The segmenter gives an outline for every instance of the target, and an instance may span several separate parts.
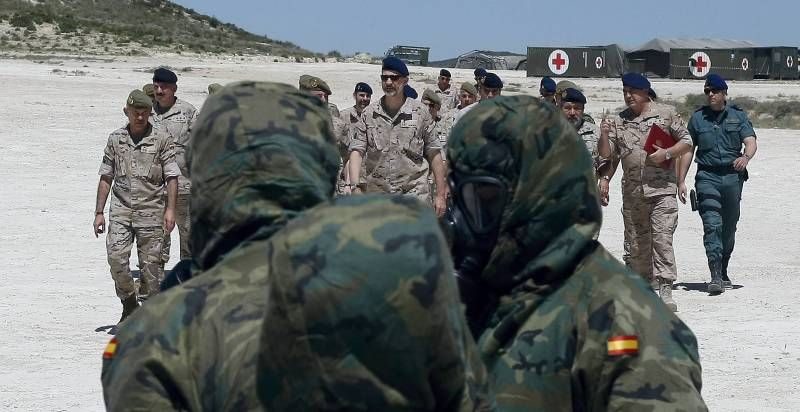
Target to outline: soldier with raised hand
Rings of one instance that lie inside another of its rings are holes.
[[[356,132],[350,147],[349,171],[353,193],[387,193],[408,195],[430,203],[430,189],[427,178],[431,169],[437,190],[433,205],[438,215],[442,215],[445,211],[447,191],[445,177],[446,171],[441,155],[441,146],[438,140],[430,134],[430,127],[433,121],[428,109],[420,102],[406,96],[404,89],[407,85],[409,72],[405,64],[396,57],[390,56],[383,60],[381,72],[381,85],[385,94],[382,98],[374,102],[365,110],[356,126]],[[363,175],[366,181],[364,185],[360,184],[362,159],[365,157]]]
[[[109,264],[117,295],[122,303],[123,309],[120,324],[138,307],[137,292],[130,272],[129,259],[134,240],[136,241],[141,280],[138,292],[138,298],[144,298],[157,294],[163,275],[163,264],[161,260],[162,243],[175,226],[175,207],[177,192],[177,181],[180,171],[175,159],[174,144],[171,139],[153,127],[148,121],[152,107],[152,101],[143,91],[135,90],[129,94],[124,111],[128,119],[128,125],[111,133],[106,146],[99,172],[100,180],[98,184],[93,228],[95,237],[107,230],[106,243]],[[109,223],[107,228],[104,210],[109,192],[112,192]],[[166,184],[167,197],[162,196]]]
[[[704,232],[703,240],[711,276],[708,291],[715,294],[722,293],[726,287],[733,287],[728,272],[728,264],[734,248],[736,227],[740,214],[740,204],[743,185],[748,178],[747,167],[757,151],[756,134],[745,111],[735,105],[727,103],[727,83],[720,75],[713,73],[706,77],[704,89],[708,104],[695,111],[690,119],[688,129],[693,139],[697,153],[695,160],[698,166],[695,181],[698,198],[698,208],[703,222]],[[678,195],[682,203],[686,203],[686,188],[684,179],[691,165],[694,150],[681,158],[678,174]]]
[[[451,193],[454,206],[445,219],[451,229],[454,267],[470,325],[488,371],[499,411],[574,410],[667,410],[706,411],[701,394],[701,371],[696,338],[689,328],[654,295],[642,278],[622,265],[596,239],[602,217],[591,159],[576,131],[556,107],[530,96],[501,97],[480,104],[461,119],[451,133],[448,149]]]
[[[598,181],[601,202],[604,206],[608,205],[608,199],[611,165],[607,160],[599,156],[597,146],[599,134],[599,128],[593,123],[586,121],[584,117],[585,110],[585,106],[587,102],[585,95],[579,90],[571,88],[567,88],[561,95],[560,100],[560,107],[569,122],[575,126],[578,134],[584,142],[593,162],[593,168]]]
[[[155,97],[151,119],[153,125],[161,129],[175,143],[175,157],[182,174],[178,179],[178,195],[175,207],[176,213],[176,223],[180,239],[180,260],[191,259],[189,240],[191,230],[190,225],[190,199],[191,184],[186,167],[186,149],[189,144],[191,130],[197,114],[197,109],[189,103],[176,97],[178,79],[176,74],[167,68],[159,68],[154,71],[153,82]],[[162,254],[162,266],[169,262],[171,243],[171,236],[165,236]]]
[[[231,83],[208,99],[193,131],[189,169],[192,174],[193,265],[191,278],[148,302],[124,324],[104,354],[102,380],[107,410],[143,407],[154,410],[230,411],[257,410],[474,410],[490,401],[484,369],[470,339],[460,307],[446,247],[432,212],[422,203],[403,197],[375,197],[341,198],[335,206],[329,204],[334,193],[338,160],[327,104],[288,85],[262,82]]]
[[[628,73],[622,76],[623,94],[627,108],[618,115],[602,124],[598,148],[600,156],[607,158],[614,156],[620,159],[623,171],[622,189],[624,222],[633,226],[629,232],[630,240],[630,261],[632,268],[650,282],[657,282],[660,297],[674,312],[678,309],[672,295],[673,282],[678,278],[672,241],[678,218],[676,168],[665,163],[678,158],[692,149],[692,141],[685,123],[674,107],[651,101],[651,83],[639,73]],[[656,151],[648,155],[644,147],[653,124],[659,127],[675,141],[671,148],[656,147]]]

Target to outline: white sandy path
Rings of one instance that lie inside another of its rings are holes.
[[[247,79],[270,80],[294,84],[301,73],[314,73],[327,80],[335,92],[331,100],[342,108],[349,106],[353,83],[367,80],[379,95],[378,66],[357,64],[302,64],[272,63],[265,59],[198,59],[175,57],[156,59],[120,59],[116,62],[64,60],[40,64],[19,60],[0,60],[0,255],[0,410],[103,410],[99,375],[102,351],[110,336],[95,329],[116,322],[120,312],[105,258],[104,239],[94,239],[90,230],[99,162],[109,132],[123,124],[121,108],[128,91],[149,81],[149,74],[137,70],[165,63],[177,68],[192,67],[191,71],[180,73],[179,96],[200,107],[208,83]],[[675,292],[682,316],[698,336],[704,371],[704,396],[712,410],[800,410],[800,314],[798,268],[800,209],[797,203],[800,186],[795,173],[799,156],[797,131],[759,130],[760,151],[751,166],[751,180],[745,186],[737,246],[731,265],[731,277],[743,287],[712,298],[701,290],[707,271],[701,238],[702,228],[699,217],[682,206],[675,241],[680,281],[686,283]],[[618,80],[580,79],[590,99],[589,111],[596,115],[622,105]],[[622,230],[618,175],[612,183],[612,203],[607,209],[601,240],[617,256],[621,255]],[[730,94],[769,98],[800,95],[796,82],[734,82]],[[654,83],[661,96],[680,97],[700,90],[700,82],[662,80]],[[535,94],[540,79],[509,71],[500,73],[508,85]],[[434,68],[412,68],[412,84],[421,92],[438,74]],[[472,80],[471,70],[453,70],[455,83]],[[52,73],[55,67],[73,74]]]

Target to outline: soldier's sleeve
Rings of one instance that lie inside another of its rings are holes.
[[[677,142],[682,142],[689,146],[694,146],[693,140],[687,128],[685,121],[679,113],[673,109],[669,111],[670,113],[669,131],[673,138]]]
[[[742,143],[746,137],[756,137],[756,134],[752,125],[752,123],[749,119],[747,115],[744,111],[740,111],[740,116],[742,120],[742,128],[740,132],[741,133]]]
[[[99,170],[99,175],[109,177],[113,179],[115,175],[115,155],[116,157],[113,141],[113,133],[109,138],[106,146],[104,150],[104,153]]]
[[[106,409],[112,411],[138,409],[158,411],[167,410],[200,410],[196,404],[197,394],[190,389],[193,384],[193,375],[187,366],[186,360],[182,358],[185,348],[176,348],[176,339],[162,333],[172,325],[159,324],[155,319],[163,319],[162,313],[172,313],[169,309],[161,307],[162,311],[145,313],[142,307],[122,324],[114,340],[107,346],[103,356],[101,378]]]
[[[420,119],[420,131],[424,143],[423,150],[425,157],[429,159],[438,153],[440,153],[443,147],[442,143],[433,131],[433,117],[426,111],[420,111],[421,114]]]
[[[612,126],[609,131],[608,135],[608,139],[611,150],[611,154],[610,159],[617,157],[618,158],[620,154],[619,151],[620,146],[618,142],[618,128],[622,128],[622,123],[620,118],[615,118],[612,123]]]
[[[686,325],[652,296],[647,296],[642,292],[624,302],[619,299],[597,302],[588,314],[588,328],[586,342],[581,350],[586,356],[579,357],[578,373],[586,377],[590,390],[588,410],[661,410],[706,411],[706,406],[701,395],[701,369],[696,338]]]
[[[359,121],[355,123],[353,129],[352,139],[349,146],[349,152],[356,151],[360,152],[363,156],[366,151],[367,145],[367,135],[366,114],[365,110],[360,116]]]
[[[175,147],[175,143],[173,138],[166,134],[162,134],[162,145],[159,157],[162,167],[164,178],[177,177],[181,175],[180,169],[176,160]]]

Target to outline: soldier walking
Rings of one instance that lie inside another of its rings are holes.
[[[673,282],[678,278],[672,242],[677,222],[677,180],[675,167],[663,167],[663,163],[677,158],[691,150],[692,141],[684,121],[673,107],[651,101],[651,83],[639,73],[629,73],[622,76],[624,98],[627,108],[614,118],[603,122],[598,147],[599,155],[604,158],[619,157],[623,171],[622,189],[623,199],[623,220],[630,229],[630,260],[632,268],[652,284],[657,282],[660,297],[671,310],[678,311],[672,295]],[[668,149],[656,147],[656,151],[649,155],[644,148],[649,130],[654,124],[674,138],[675,144]]]
[[[178,79],[175,73],[165,68],[159,68],[154,71],[153,80],[155,99],[151,120],[153,125],[161,129],[174,144],[175,159],[181,172],[178,178],[177,201],[175,205],[176,219],[180,240],[180,260],[191,259],[189,243],[190,235],[190,202],[191,184],[186,164],[186,149],[189,144],[192,126],[197,116],[197,109],[189,103],[176,97]],[[171,242],[170,236],[165,236],[162,254],[162,266],[169,262]]]
[[[142,90],[135,90],[130,93],[124,110],[129,124],[113,132],[109,137],[99,171],[100,179],[98,184],[93,228],[96,237],[107,230],[106,244],[108,260],[117,295],[124,306],[120,323],[138,307],[137,296],[130,271],[129,260],[134,238],[136,242],[141,278],[138,297],[145,298],[158,293],[160,283],[163,278],[163,264],[161,260],[162,243],[175,226],[177,179],[181,171],[175,160],[173,141],[148,122],[152,107],[152,100]],[[109,192],[113,192],[108,229],[104,214],[105,205]],[[163,194],[166,181],[166,204]]]
[[[693,139],[697,153],[695,160],[698,166],[695,182],[698,198],[698,206],[704,229],[704,244],[711,276],[708,292],[714,294],[722,293],[726,287],[731,287],[732,283],[728,275],[728,264],[734,247],[736,227],[740,216],[740,203],[743,185],[748,178],[747,167],[757,151],[756,135],[746,112],[734,105],[727,103],[727,85],[724,79],[716,74],[708,74],[703,88],[708,104],[694,112],[689,122],[688,130]],[[692,161],[693,150],[681,158],[678,179],[678,192],[681,202],[686,203],[686,188],[684,180]]]

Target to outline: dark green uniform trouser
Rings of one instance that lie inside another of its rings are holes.
[[[734,248],[736,227],[740,216],[740,203],[743,184],[746,179],[744,174],[737,173],[731,169],[719,171],[698,170],[695,180],[695,185],[698,197],[699,209],[704,229],[704,246],[709,263],[719,263],[725,275],[727,275],[727,264]]]

